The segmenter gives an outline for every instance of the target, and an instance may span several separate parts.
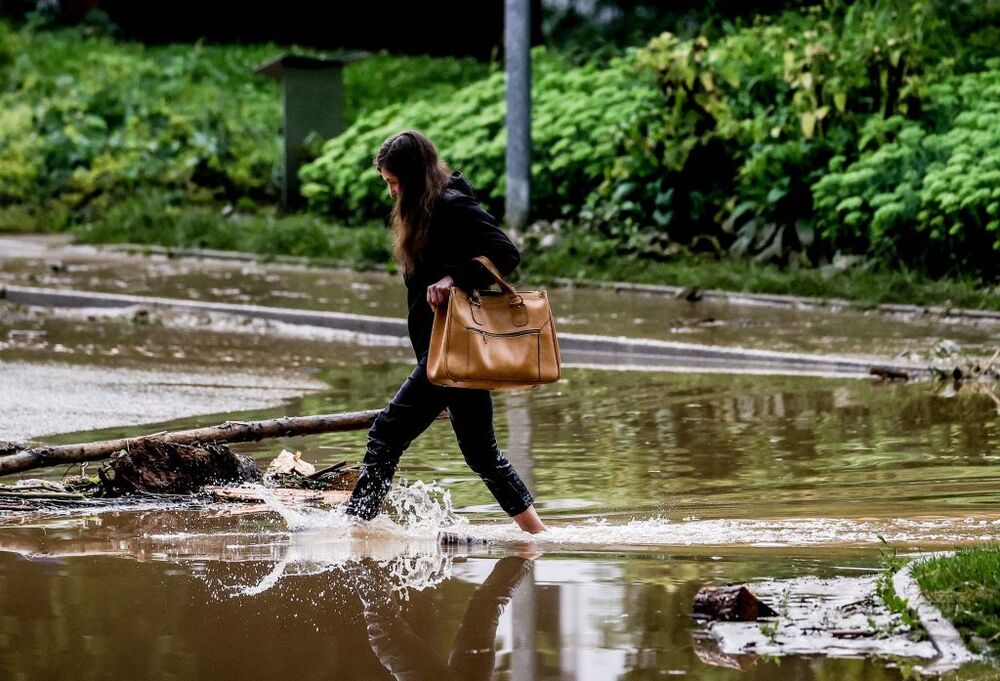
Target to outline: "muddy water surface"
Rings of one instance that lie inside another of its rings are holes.
[[[703,584],[813,575],[824,576],[868,574],[880,566],[881,540],[905,554],[1000,538],[1000,418],[991,399],[964,391],[946,398],[932,384],[880,385],[854,380],[568,369],[561,383],[532,391],[496,394],[496,434],[534,491],[551,531],[531,541],[516,531],[462,460],[447,422],[438,422],[404,454],[390,512],[368,527],[351,526],[335,509],[204,505],[17,516],[7,513],[0,523],[0,679],[509,679],[520,681],[579,679],[901,679],[914,660],[728,656],[714,649],[690,616],[693,594]],[[58,319],[10,309],[0,320],[0,362],[94,370],[241,373],[266,386],[271,376],[317,383],[316,392],[280,395],[280,404],[146,422],[49,437],[52,442],[71,442],[250,418],[381,407],[410,370],[405,347],[364,348],[328,339],[283,337],[263,328],[166,328],[154,318]],[[343,433],[235,446],[265,463],[285,446],[317,465],[361,458],[365,433]],[[443,527],[491,542],[440,548],[436,533]],[[756,338],[779,345],[790,342],[770,316]],[[594,292],[582,308],[614,307],[615,294]],[[824,323],[846,339],[852,332],[829,315]],[[991,678],[983,670],[956,678]]]
[[[954,341],[960,354],[987,359],[1000,343],[1000,326],[995,322],[971,323],[919,315],[906,317],[856,311],[831,312],[823,309],[793,309],[712,301],[693,303],[658,294],[627,291],[558,288],[553,291],[553,305],[561,331],[652,338],[686,342],[798,352],[821,352],[889,357],[904,353],[916,359],[932,359],[934,348],[943,341]],[[4,283],[320,310],[327,310],[405,318],[405,300],[398,277],[376,272],[361,273],[343,270],[185,258],[147,257],[86,249],[48,249],[33,241],[17,249],[12,239],[0,240],[0,283]]]
[[[159,540],[160,550],[141,555],[26,559],[15,553],[0,553],[0,607],[3,611],[0,668],[8,679],[314,679],[440,681],[575,679],[583,680],[688,678],[703,679],[900,679],[902,675],[887,662],[856,659],[787,658],[780,661],[720,655],[693,625],[689,612],[694,593],[704,582],[748,580],[761,575],[853,574],[857,558],[833,561],[824,556],[765,553],[718,557],[676,550],[624,553],[437,552],[429,543],[356,549],[356,553],[315,536],[272,537],[245,518],[223,546],[188,551],[198,537]],[[155,520],[128,522],[113,516],[102,528],[70,527],[48,530],[48,545],[55,548],[64,535],[156,533]],[[20,537],[21,551],[41,544],[39,528],[6,531]],[[240,542],[254,543],[253,554],[240,554]],[[188,532],[199,527],[197,518],[184,518]]]
[[[285,679],[661,679],[899,679],[914,660],[736,656],[719,653],[690,614],[693,595],[702,584],[814,575],[825,576],[868,574],[880,566],[880,535],[904,554],[1000,537],[998,465],[1000,434],[995,406],[974,396],[942,399],[925,385],[874,387],[864,381],[570,371],[564,385],[496,397],[498,435],[508,454],[529,479],[552,530],[532,542],[512,528],[462,462],[446,421],[437,423],[405,454],[398,478],[420,492],[420,481],[437,481],[440,488],[418,495],[369,528],[352,528],[333,510],[212,507],[10,519],[0,530],[0,667],[8,678]],[[381,402],[407,371],[406,364],[378,361],[360,366],[327,367],[316,374],[330,388],[257,416],[322,412]],[[283,447],[297,448],[316,464],[359,458],[364,434],[348,433],[238,446],[265,461]],[[441,526],[491,540],[490,546],[438,547],[435,533]],[[140,432],[126,427],[87,436]],[[984,670],[957,678],[991,678]],[[190,419],[161,426],[194,425]]]

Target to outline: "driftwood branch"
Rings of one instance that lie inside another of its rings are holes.
[[[35,447],[5,456],[0,456],[0,476],[12,474],[43,467],[84,462],[103,459],[120,450],[127,450],[135,444],[153,442],[177,444],[208,444],[242,442],[255,442],[267,438],[299,436],[323,433],[365,429],[370,427],[380,410],[368,410],[356,412],[284,418],[247,422],[236,422],[228,421],[220,425],[183,431],[158,433],[144,436],[80,444]],[[444,413],[437,418],[445,417]]]

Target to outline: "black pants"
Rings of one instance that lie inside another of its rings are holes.
[[[388,492],[400,457],[414,439],[424,431],[446,407],[461,450],[469,466],[480,476],[505,512],[511,516],[521,513],[533,503],[533,498],[520,477],[500,450],[493,429],[493,406],[489,391],[435,386],[427,380],[425,360],[421,360],[385,409],[381,411],[369,432],[362,473],[347,505],[347,513],[369,520],[377,515],[382,501]]]

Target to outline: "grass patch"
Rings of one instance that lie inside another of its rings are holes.
[[[924,638],[926,634],[917,614],[911,607],[907,599],[898,594],[893,583],[893,575],[905,566],[907,561],[899,557],[895,548],[891,547],[882,536],[878,536],[882,546],[880,550],[882,571],[877,580],[876,587],[876,593],[878,597],[890,611],[898,615],[903,625],[913,631],[918,640]]]
[[[1000,658],[1000,545],[986,545],[978,547],[959,550],[954,556],[935,558],[919,564],[914,569],[914,575],[923,593],[959,630],[965,642],[974,650],[987,653],[995,658]]]
[[[730,257],[679,255],[664,261],[619,254],[617,242],[583,236],[564,238],[554,247],[538,252],[526,249],[522,273],[532,279],[549,280],[561,277],[580,280],[617,281],[683,286],[691,286],[737,292],[798,295],[826,299],[841,298],[866,306],[890,303],[960,307],[979,309],[1000,310],[1000,286],[986,285],[975,279],[933,279],[912,271],[890,271],[855,268],[842,271],[829,267],[792,269]]]
[[[678,255],[665,262],[621,253],[619,242],[571,234],[552,247],[542,248],[530,238],[523,249],[523,264],[518,276],[520,281],[545,282],[558,278],[661,284],[750,293],[788,294],[829,299],[846,299],[865,307],[889,302],[1000,310],[1000,286],[987,287],[971,280],[933,279],[911,272],[870,271],[857,268],[842,272],[830,268],[794,269],[729,257]],[[344,226],[319,215],[304,213],[282,216],[248,206],[244,211],[227,205],[193,203],[181,193],[139,192],[111,206],[101,217],[73,228],[79,240],[89,243],[126,243],[241,251],[266,256],[286,255],[304,257],[316,262],[364,269],[387,265],[392,268],[389,229],[379,224]]]
[[[320,263],[350,266],[361,269],[390,264],[391,254],[389,229],[378,225],[347,227],[330,223],[315,215],[301,214],[282,216],[271,213],[244,213],[225,207],[179,203],[168,196],[157,194],[140,194],[119,203],[98,220],[74,228],[78,240],[88,243],[128,243],[181,248],[198,248],[248,252],[266,256],[285,255],[305,257]]]

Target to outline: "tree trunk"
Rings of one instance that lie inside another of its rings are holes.
[[[370,427],[380,410],[368,410],[356,412],[284,418],[250,422],[226,422],[220,425],[171,433],[166,432],[137,437],[81,444],[35,447],[5,456],[0,456],[0,476],[48,466],[77,463],[103,459],[120,450],[128,450],[133,444],[153,442],[179,444],[254,442],[267,438],[299,436],[323,433],[366,429]],[[444,412],[438,418],[446,417]]]

